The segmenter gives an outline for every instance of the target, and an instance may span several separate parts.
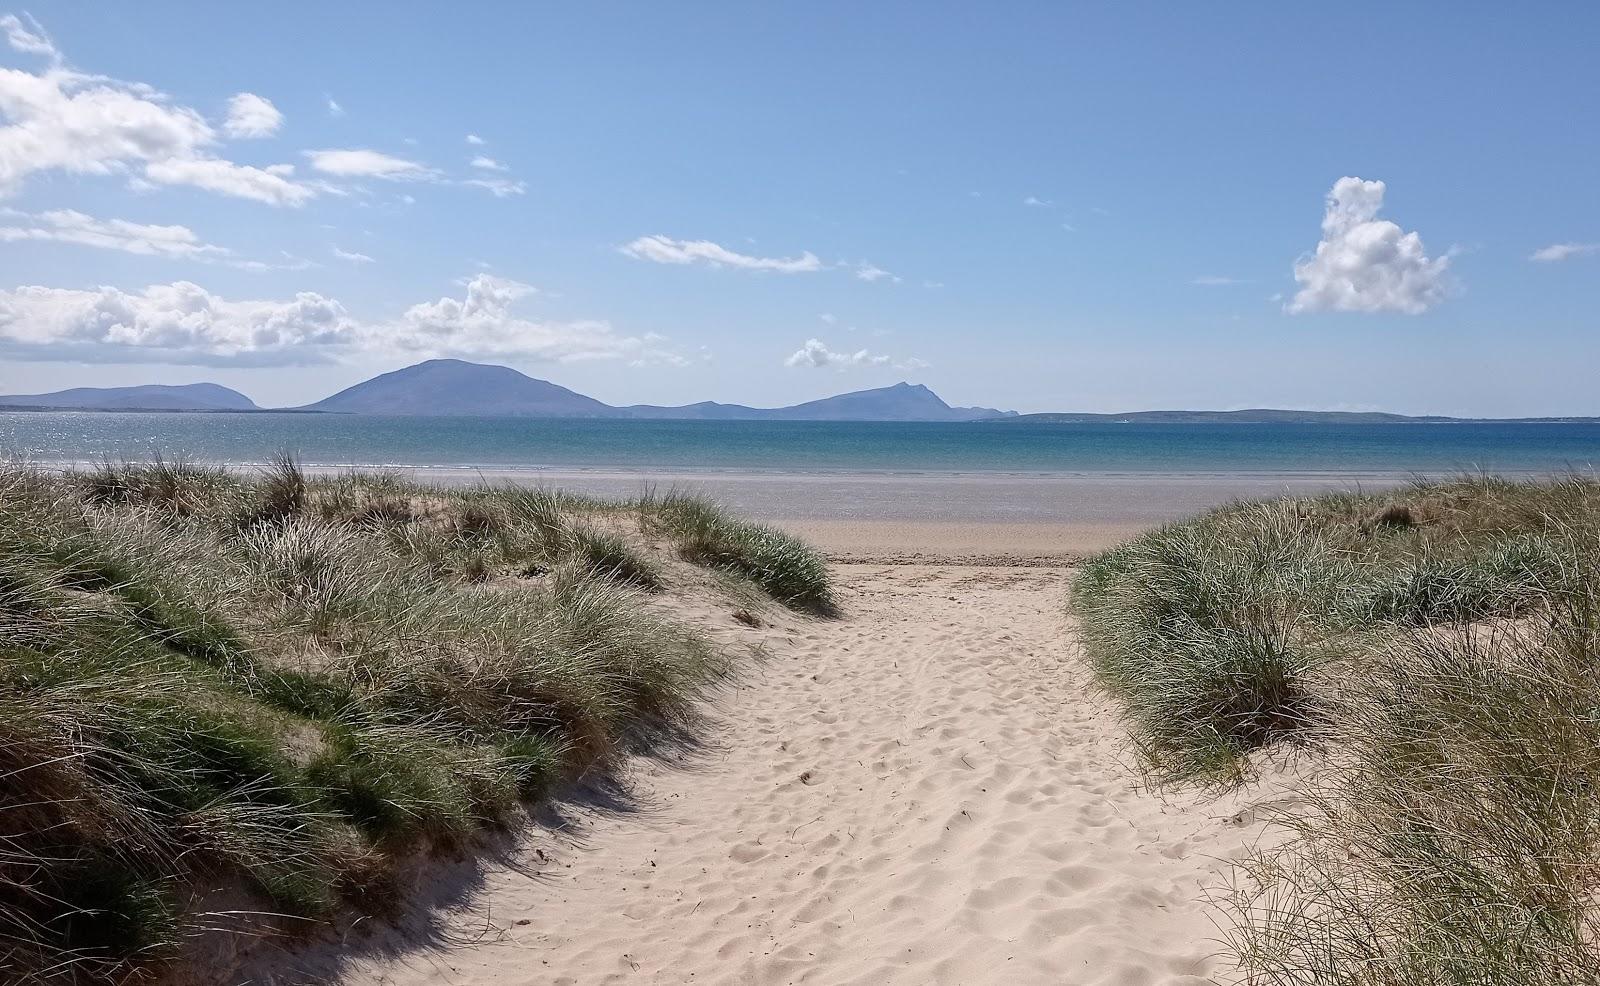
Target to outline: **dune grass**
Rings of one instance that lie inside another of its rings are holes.
[[[1318,763],[1304,801],[1280,819],[1295,835],[1286,847],[1248,860],[1228,902],[1236,919],[1232,939],[1245,982],[1293,984],[1600,983],[1600,508],[1600,483],[1580,477],[1536,484],[1477,477],[1386,492],[1235,505],[1159,530],[1095,558],[1084,568],[1072,600],[1099,683],[1120,702],[1146,764],[1157,780],[1231,784],[1246,777],[1262,752],[1300,750]]]
[[[830,574],[824,556],[814,548],[780,529],[737,519],[707,498],[674,491],[659,496],[648,490],[638,505],[644,528],[675,543],[682,558],[696,564],[715,568],[750,580],[773,598],[792,608],[823,614],[833,613],[835,605]]]
[[[169,958],[198,927],[291,934],[352,906],[380,913],[396,904],[396,868],[420,852],[467,845],[486,828],[513,824],[526,801],[611,762],[631,744],[693,728],[695,701],[726,672],[726,661],[698,630],[657,615],[641,594],[662,589],[662,571],[637,533],[635,508],[540,489],[421,489],[387,475],[309,479],[286,457],[257,476],[157,460],[58,476],[23,467],[0,468],[0,981],[117,981]],[[250,904],[208,914],[207,895],[216,886],[234,887]]]

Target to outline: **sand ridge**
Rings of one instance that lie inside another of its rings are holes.
[[[359,984],[820,983],[1069,983],[1141,986],[1210,983],[1219,933],[1202,895],[1261,832],[1238,798],[1161,800],[1139,787],[1109,705],[1088,691],[1063,606],[1070,569],[842,565],[844,618],[825,621],[778,612],[760,633],[765,654],[715,703],[711,747],[684,765],[639,760],[628,776],[630,807],[568,810],[559,826],[534,830],[481,872],[454,909],[379,933],[386,941],[346,953],[345,980]],[[292,967],[261,978],[294,983]],[[314,969],[316,955],[287,965]]]

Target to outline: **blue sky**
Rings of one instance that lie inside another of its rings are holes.
[[[0,49],[0,392],[33,392],[74,385],[217,380],[268,404],[306,402],[370,375],[438,354],[505,363],[611,402],[781,404],[910,378],[955,402],[1034,410],[1279,406],[1497,415],[1600,414],[1593,378],[1600,361],[1600,108],[1600,6],[1350,5],[1336,12],[1282,5],[667,4],[313,5],[55,3],[12,11]]]

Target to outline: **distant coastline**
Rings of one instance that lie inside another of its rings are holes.
[[[1377,412],[1327,412],[1286,409],[1263,409],[1242,411],[1187,410],[1110,413],[1076,412],[1047,412],[946,422],[895,419],[851,418],[821,419],[852,423],[927,423],[1057,425],[1103,424],[1126,424],[1347,425],[1376,424],[1424,425],[1519,424],[1598,424],[1600,416],[1567,416],[1507,418],[1473,418],[1430,415],[1412,416]],[[318,415],[351,417],[374,416],[374,412],[326,409],[314,407],[254,408],[95,407],[48,405],[0,404],[0,413],[187,414],[261,415],[273,414]],[[671,420],[694,424],[814,419],[647,417],[616,418],[575,414],[489,414],[472,416],[561,420]],[[440,417],[461,417],[467,415],[436,415]],[[407,415],[428,418],[435,415]]]
[[[1325,411],[1267,408],[1231,410],[1157,410],[1114,412],[1050,412],[1025,414],[990,407],[950,405],[925,385],[905,382],[778,407],[756,407],[707,401],[685,405],[613,405],[508,367],[436,358],[370,378],[309,405],[263,409],[243,393],[212,383],[177,385],[152,384],[106,388],[81,387],[52,393],[0,396],[0,410],[138,412],[316,413],[381,416],[683,421],[714,422],[788,421],[1064,424],[1142,423],[1147,424],[1231,423],[1244,424],[1494,424],[1527,423],[1592,424],[1600,421],[1595,416],[1552,416],[1513,418],[1463,418],[1440,415],[1406,415],[1373,411]]]

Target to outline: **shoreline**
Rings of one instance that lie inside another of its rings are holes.
[[[629,465],[432,463],[301,460],[300,465],[309,474],[323,476],[349,472],[394,472],[448,480],[450,485],[486,479],[542,479],[558,482],[565,479],[672,481],[691,482],[702,479],[736,479],[746,481],[824,481],[840,479],[906,479],[973,482],[1064,479],[1092,481],[1126,479],[1195,480],[1288,480],[1357,482],[1403,482],[1418,478],[1441,479],[1479,472],[1516,477],[1548,477],[1595,472],[1598,467],[1502,469],[1188,469],[976,469],[766,468],[750,466],[658,467]],[[38,457],[10,460],[51,470],[90,469],[104,464],[100,459]],[[253,470],[271,465],[267,460],[176,457],[191,465]]]
[[[510,483],[546,486],[609,499],[631,499],[650,489],[677,489],[709,497],[745,518],[782,527],[814,542],[836,561],[1068,565],[1162,524],[1177,521],[1234,501],[1399,487],[1427,474],[1396,472],[1081,472],[1069,473],[915,472],[779,472],[751,470],[406,467],[382,469],[421,483],[450,487]],[[306,474],[325,477],[352,471],[352,466],[306,463]],[[93,468],[97,463],[64,461],[47,465],[51,469]],[[233,462],[229,468],[250,473],[257,465]],[[1523,473],[1526,478],[1556,473]]]

